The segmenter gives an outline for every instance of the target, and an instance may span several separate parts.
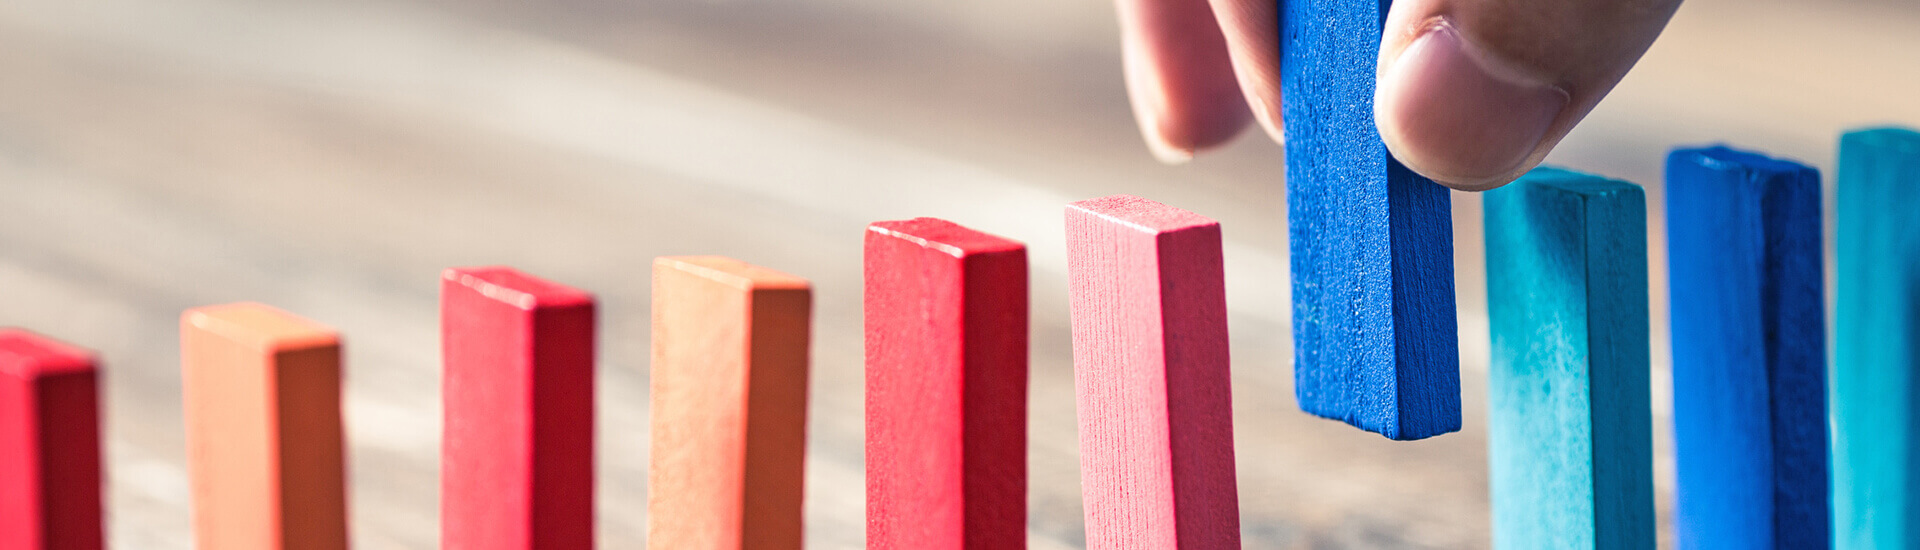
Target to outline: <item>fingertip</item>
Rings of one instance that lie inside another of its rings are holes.
[[[1118,0],[1116,4],[1121,26],[1124,73],[1136,121],[1148,147],[1155,157],[1172,165],[1187,162],[1199,151],[1229,141],[1249,124],[1249,109],[1239,98],[1241,93],[1229,57],[1226,43],[1207,0]]]
[[[1212,9],[1225,39],[1233,71],[1243,93],[1252,118],[1273,141],[1283,144],[1285,139],[1281,100],[1279,24],[1277,18],[1277,4],[1272,0],[1211,0]]]
[[[1236,101],[1215,101],[1202,105],[1180,100],[1178,95],[1172,95],[1162,86],[1160,78],[1130,77],[1130,87],[1135,118],[1144,143],[1155,158],[1165,164],[1178,165],[1190,162],[1197,152],[1229,141],[1248,125],[1249,111]],[[1151,74],[1141,70],[1140,75]]]
[[[1377,122],[1383,139],[1394,156],[1409,168],[1440,183],[1462,190],[1485,190],[1505,184],[1539,161],[1552,143],[1571,99],[1563,88],[1500,59],[1466,39],[1444,19],[1436,19],[1381,70],[1375,105]]]
[[[1152,155],[1163,164],[1172,165],[1180,165],[1188,163],[1193,159],[1195,150],[1182,148],[1152,137],[1147,137],[1146,142]]]
[[[1285,135],[1281,101],[1278,91],[1272,93],[1250,92],[1251,97],[1249,101],[1253,119],[1270,139],[1277,144],[1285,145]]]
[[[1505,184],[1538,164],[1622,79],[1659,35],[1682,0],[1557,0],[1545,2],[1520,0],[1396,0],[1383,27],[1375,105],[1376,122],[1391,153],[1410,169],[1457,189],[1484,190]]]

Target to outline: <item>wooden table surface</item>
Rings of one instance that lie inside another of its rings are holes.
[[[23,325],[100,351],[106,373],[111,544],[118,549],[189,548],[176,325],[183,308],[239,300],[261,300],[338,327],[346,334],[353,540],[363,549],[436,548],[439,422],[437,276],[444,266],[506,264],[598,293],[602,301],[598,517],[601,548],[644,547],[649,260],[663,254],[724,254],[813,278],[817,302],[806,526],[811,549],[860,548],[863,536],[860,263],[861,228],[875,220],[934,215],[1030,242],[1034,277],[1030,540],[1034,549],[1077,548],[1083,541],[1061,231],[1065,202],[1133,192],[1220,219],[1226,236],[1240,497],[1248,548],[1479,548],[1489,544],[1484,440],[1486,328],[1477,197],[1455,194],[1466,426],[1461,433],[1403,444],[1298,413],[1291,396],[1282,151],[1257,134],[1185,167],[1157,165],[1137,139],[1121,87],[1111,7],[1101,0],[936,2],[857,0],[243,2],[236,0],[14,0],[0,5],[0,326]],[[1810,3],[1787,0],[1691,0],[1641,66],[1549,160],[1651,185],[1656,423],[1666,422],[1663,253],[1658,167],[1669,146],[1727,140],[1829,166],[1839,130],[1880,121],[1920,124],[1920,9],[1899,0]],[[1671,496],[1671,447],[1662,428],[1656,450],[1662,512]]]

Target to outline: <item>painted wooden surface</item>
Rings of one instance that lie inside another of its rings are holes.
[[[1459,362],[1452,263],[1453,249],[1450,201],[1447,189],[1409,171],[1389,155],[1373,121],[1372,102],[1382,20],[1391,3],[1387,0],[1281,1],[1283,110],[1286,123],[1287,196],[1292,274],[1295,394],[1303,410],[1400,440],[1420,439],[1461,429]]]
[[[453,268],[442,273],[441,332],[444,365],[442,398],[444,403],[441,502],[442,548],[449,550],[582,550],[594,548],[594,380],[595,302],[590,294],[505,267]]]
[[[1568,548],[1643,549],[1655,546],[1649,374],[1649,331],[1645,203],[1642,189],[1631,184],[1553,168],[1539,168],[1506,187],[1485,193],[1489,316],[1491,327],[1489,451],[1494,547],[1510,549]]]
[[[652,337],[652,435],[648,493],[648,547],[699,550],[798,550],[802,543],[802,496],[804,467],[811,290],[806,280],[727,257],[661,257],[654,262]]]
[[[344,550],[347,546],[346,501],[344,483],[340,339],[332,329],[255,302],[188,309],[181,317],[182,372],[196,547],[202,550]]]
[[[1681,549],[1818,548],[1828,545],[1830,511],[1826,391],[1826,342],[1819,172],[1805,165],[1721,147],[1675,150],[1668,156],[1666,181],[1672,353],[1674,439],[1677,475],[1675,525]]]
[[[1066,210],[1068,277],[1088,549],[1210,549],[1239,548],[1241,535],[1234,458],[1226,310],[1220,228],[1215,221],[1184,210],[1132,196],[1119,195],[1073,203]]]
[[[1836,547],[1847,550],[1920,547],[1920,437],[1920,400],[1915,400],[1920,368],[1920,134],[1910,129],[1886,128],[1850,132],[1840,139],[1837,177],[1838,199],[1835,346],[1830,398],[1833,420],[1833,453]]]
[[[933,218],[873,223],[865,235],[864,274],[865,279],[867,547],[873,549],[926,550],[1025,549],[1027,536],[1028,266],[1024,244]]]
[[[96,363],[91,352],[27,331],[0,328],[0,548],[20,550],[98,550],[104,548],[99,385]]]

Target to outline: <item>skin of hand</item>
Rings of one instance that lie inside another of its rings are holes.
[[[1680,4],[1680,0],[1396,0],[1385,22],[1377,70],[1375,117],[1385,143],[1397,159],[1417,172],[1456,189],[1475,191],[1503,186],[1535,166],[1625,75],[1652,44]],[[1276,0],[1116,0],[1127,86],[1137,120],[1150,150],[1165,162],[1184,162],[1199,150],[1227,142],[1253,121],[1277,141],[1282,139],[1279,35]]]

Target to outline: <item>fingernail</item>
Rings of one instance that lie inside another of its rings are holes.
[[[1151,154],[1162,163],[1174,165],[1190,162],[1194,155],[1192,148],[1175,146],[1170,138],[1166,127],[1169,118],[1166,94],[1154,81],[1146,76],[1149,69],[1145,66],[1141,56],[1129,48],[1124,60],[1126,67],[1126,79],[1136,123]]]
[[[1376,101],[1376,116],[1388,145],[1399,160],[1417,172],[1463,189],[1482,189],[1505,183],[1534,153],[1569,102],[1568,92],[1504,61],[1465,40],[1452,25],[1442,21],[1431,26],[1402,52],[1382,76]]]
[[[1278,114],[1278,105],[1271,104],[1263,98],[1249,101],[1255,121],[1260,125],[1265,133],[1277,144],[1285,145],[1284,123]]]
[[[1146,142],[1150,151],[1156,159],[1165,164],[1172,165],[1178,165],[1190,162],[1194,156],[1194,152],[1190,149],[1185,149],[1174,146],[1159,136],[1147,136]]]

